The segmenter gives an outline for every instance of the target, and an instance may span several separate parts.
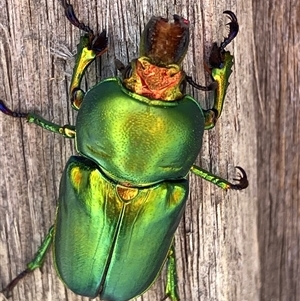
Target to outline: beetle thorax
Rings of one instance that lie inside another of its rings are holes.
[[[129,78],[124,80],[124,85],[130,90],[140,95],[147,97],[151,99],[156,99],[170,101],[179,99],[183,97],[180,87],[183,80],[185,76],[185,74],[178,65],[174,64],[169,65],[165,67],[155,65],[151,63],[149,59],[145,57],[140,57],[142,58],[137,59],[132,62],[132,74]]]

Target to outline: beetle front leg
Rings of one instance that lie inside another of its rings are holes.
[[[246,172],[240,167],[238,166],[235,167],[242,173],[240,174],[238,179],[233,179],[233,180],[238,182],[237,184],[231,183],[226,180],[211,173],[199,167],[200,166],[193,165],[190,171],[196,175],[212,183],[225,190],[229,189],[236,190],[240,190],[244,189],[248,187],[248,181]]]
[[[76,16],[72,5],[66,0],[62,0],[62,4],[65,10],[65,14],[67,18],[73,25],[86,32],[86,34],[81,37],[77,49],[76,61],[71,82],[70,89],[71,100],[72,106],[75,110],[79,110],[81,104],[84,97],[85,92],[80,88],[82,78],[89,64],[93,62],[96,58],[96,57],[100,56],[107,51],[107,40],[106,31],[104,30],[99,34],[94,34],[90,27],[79,21]]]
[[[70,125],[61,126],[53,123],[44,119],[41,117],[33,113],[26,113],[13,111],[8,108],[1,99],[0,102],[0,112],[1,112],[9,116],[16,118],[23,118],[27,120],[28,122],[33,123],[49,131],[60,134],[67,138],[75,138],[76,133],[75,131],[75,127]]]
[[[216,42],[213,45],[210,57],[209,62],[212,68],[211,70],[211,74],[216,84],[214,104],[212,109],[204,111],[205,117],[205,129],[210,129],[214,127],[217,120],[221,114],[226,93],[229,82],[229,77],[232,72],[233,58],[229,51],[225,51],[225,47],[235,38],[239,31],[239,27],[237,19],[234,13],[230,11],[224,11],[223,13],[228,15],[231,21],[226,25],[229,25],[229,33],[219,47]]]
[[[5,288],[0,291],[2,293],[8,297],[13,289],[18,283],[18,282],[36,269],[42,267],[45,257],[53,239],[53,232],[54,230],[53,225],[49,230],[49,231],[35,255],[32,261],[27,264],[27,268],[15,277]]]

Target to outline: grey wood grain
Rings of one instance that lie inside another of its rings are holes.
[[[296,21],[299,14],[299,5],[289,0],[286,7],[279,2],[239,1],[170,1],[135,1],[71,0],[79,18],[94,29],[107,29],[109,37],[109,52],[90,68],[83,85],[91,86],[102,78],[117,75],[113,62],[115,57],[126,63],[137,56],[141,30],[152,15],[170,16],[175,13],[187,17],[191,23],[191,42],[183,68],[200,84],[210,83],[210,79],[204,69],[212,42],[222,41],[227,32],[224,25],[228,22],[222,12],[227,9],[236,12],[240,25],[240,34],[228,48],[236,56],[223,113],[215,129],[204,133],[203,148],[196,163],[229,180],[235,177],[234,165],[240,165],[247,171],[250,183],[249,189],[241,192],[231,191],[225,192],[194,176],[190,177],[191,184],[190,197],[185,214],[175,239],[177,255],[179,293],[183,301],[297,300],[299,293],[297,278],[299,255],[299,210],[298,206],[299,192],[299,130],[298,39],[299,25]],[[68,94],[75,53],[80,33],[66,19],[59,1],[34,1],[0,0],[0,83],[0,97],[14,110],[35,112],[54,122],[61,124],[74,124],[75,113],[71,111]],[[5,286],[15,276],[25,268],[25,264],[30,261],[55,218],[55,209],[61,173],[69,156],[75,153],[73,142],[22,121],[0,115],[0,128],[0,287]],[[65,288],[56,275],[51,256],[47,256],[42,272],[36,271],[18,284],[11,300],[88,300],[74,294]],[[161,300],[164,294],[165,277],[163,272],[151,289],[137,300]],[[212,102],[212,94],[190,90],[206,109]]]

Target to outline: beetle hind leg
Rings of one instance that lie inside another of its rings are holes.
[[[167,282],[165,290],[165,296],[161,301],[165,300],[169,298],[172,301],[180,301],[179,296],[177,290],[177,277],[176,262],[175,251],[174,242],[173,242],[170,248],[167,259]]]
[[[53,229],[54,231],[53,225],[49,230],[49,231],[38,250],[34,257],[32,261],[27,264],[27,268],[19,274],[4,288],[0,291],[2,293],[7,297],[10,297],[11,293],[13,289],[18,283],[18,282],[36,269],[42,267],[45,257],[48,251],[53,239]]]

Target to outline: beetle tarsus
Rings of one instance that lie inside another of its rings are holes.
[[[12,293],[13,288],[17,285],[19,281],[25,277],[25,276],[31,272],[33,272],[29,269],[26,269],[23,271],[15,278],[3,289],[0,291],[6,298],[10,298],[12,294],[11,291]]]
[[[225,58],[224,59],[225,48],[237,35],[239,30],[239,26],[236,15],[231,11],[227,10],[223,12],[223,13],[229,16],[230,22],[225,25],[229,25],[229,33],[228,35],[221,44],[222,45],[218,46],[217,43],[214,43],[212,47],[211,54],[209,60],[210,65],[214,68],[221,68],[224,62]]]
[[[85,25],[84,23],[79,21],[78,18],[77,18],[72,5],[70,4],[68,0],[61,0],[63,8],[64,6],[65,11],[65,15],[70,22],[76,27],[88,33],[93,35],[93,32],[90,27]]]
[[[228,10],[227,10],[222,13],[229,15],[230,22],[225,25],[229,25],[229,32],[228,37],[224,39],[220,46],[220,50],[221,52],[224,51],[225,47],[237,36],[239,29],[239,25],[237,19],[237,18],[234,13]]]
[[[248,182],[247,175],[243,168],[242,168],[239,166],[235,166],[235,168],[239,170],[241,174],[237,174],[239,175],[239,178],[232,179],[238,182],[238,184],[230,184],[230,187],[228,188],[235,190],[241,190],[247,188],[249,183]]]
[[[90,43],[90,49],[94,50],[95,51],[97,56],[99,56],[104,53],[107,49],[107,45],[108,41],[106,34],[106,30],[104,30],[99,34],[95,35],[92,29],[88,26],[78,20],[74,11],[73,6],[67,1],[69,0],[62,0],[62,6],[64,7],[65,11],[65,15],[67,18],[71,23],[73,25],[81,30],[85,31],[88,35]]]
[[[28,116],[28,114],[27,113],[17,112],[11,110],[6,106],[2,100],[0,100],[0,111],[5,114],[12,117],[19,118],[27,118]]]
[[[211,52],[209,59],[209,63],[211,67],[210,71],[215,68],[222,69],[225,61],[225,47],[235,38],[238,33],[239,29],[239,25],[237,19],[237,18],[234,13],[228,10],[227,10],[223,12],[223,13],[229,16],[230,22],[225,25],[229,25],[229,33],[228,35],[221,44],[219,47],[217,43],[213,44]],[[217,83],[213,83],[207,86],[203,86],[196,83],[190,76],[186,76],[186,80],[190,85],[199,90],[205,91],[209,91],[214,90],[217,88]]]

